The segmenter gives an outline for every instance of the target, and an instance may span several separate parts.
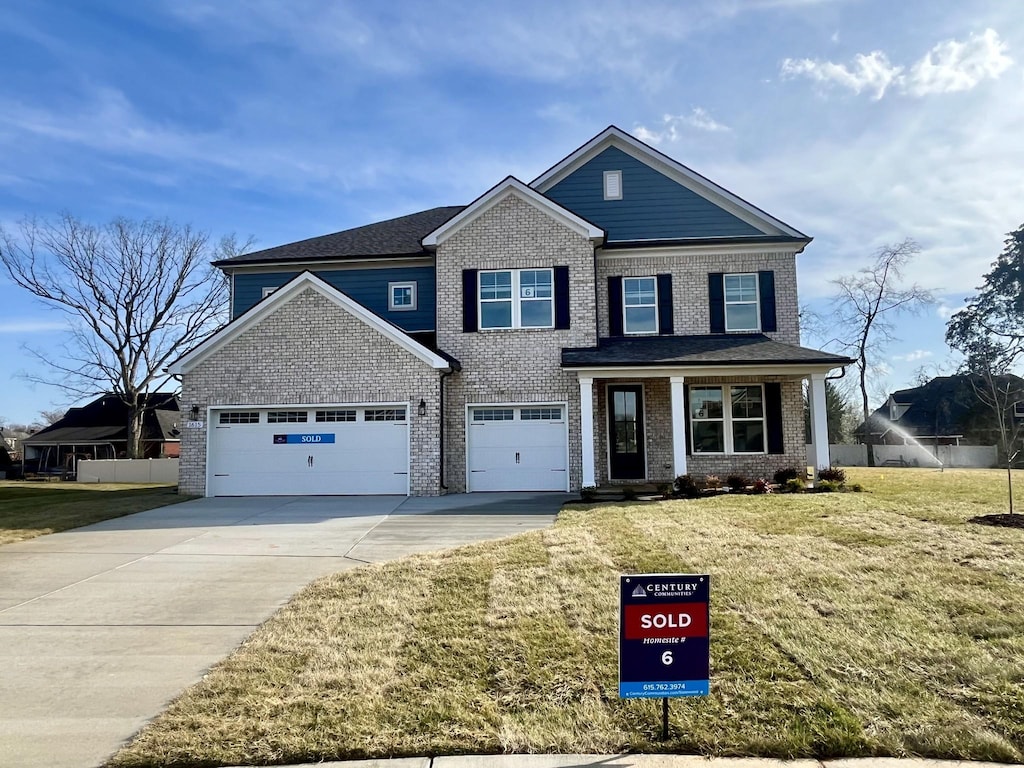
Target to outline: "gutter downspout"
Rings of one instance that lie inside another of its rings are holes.
[[[439,380],[439,405],[440,409],[439,420],[439,441],[440,469],[439,478],[441,490],[447,491],[448,487],[445,483],[445,451],[444,434],[445,412],[444,387],[444,381],[446,377],[453,375],[454,371],[452,368],[442,373]]]

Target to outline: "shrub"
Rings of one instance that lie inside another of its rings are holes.
[[[788,493],[800,493],[806,491],[806,485],[804,481],[797,477],[787,479],[783,487],[784,491]]]
[[[774,483],[778,485],[783,485],[787,484],[789,480],[799,478],[800,476],[800,470],[794,467],[787,467],[776,471],[773,476]]]
[[[622,489],[623,496],[625,500],[633,500],[637,499],[638,494],[636,489],[631,486],[624,486]]]
[[[748,480],[744,477],[739,475],[734,474],[728,476],[726,480],[726,485],[731,489],[735,491],[745,489],[749,484]]]
[[[832,480],[821,480],[816,485],[816,490],[820,492],[835,492],[840,490],[840,483]]]
[[[756,479],[753,484],[752,490],[754,494],[769,494],[773,492],[769,481],[765,478]]]
[[[597,490],[596,486],[585,486],[580,489],[580,495],[583,500],[588,502],[592,501],[596,498],[597,494]]]
[[[0,470],[7,470],[14,464],[5,445],[0,442]]]
[[[722,486],[722,480],[716,475],[710,474],[705,477],[705,488],[718,491]]]
[[[677,477],[674,482],[674,488],[677,495],[686,498],[698,498],[701,494],[701,488],[697,481],[690,475],[686,474]]]
[[[819,480],[827,481],[841,484],[845,482],[846,478],[845,472],[842,468],[836,467],[830,467],[826,468],[823,468],[818,471],[818,476]]]

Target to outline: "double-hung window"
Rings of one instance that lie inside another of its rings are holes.
[[[749,331],[760,331],[759,318],[758,287],[758,276],[755,272],[747,274],[724,274],[725,324],[726,332]]]
[[[479,275],[479,327],[483,329],[554,328],[553,269],[519,270],[481,271]]]
[[[763,386],[752,385],[692,386],[689,391],[692,448],[695,453],[764,453],[766,449],[765,405]]]
[[[623,278],[622,292],[623,296],[623,329],[625,334],[658,334],[657,300],[656,277],[651,277],[627,277]]]

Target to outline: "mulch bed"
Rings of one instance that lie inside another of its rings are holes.
[[[970,518],[970,522],[986,525],[994,526],[1024,528],[1024,514],[989,514]]]

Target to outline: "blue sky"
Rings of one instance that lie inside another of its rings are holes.
[[[913,236],[923,248],[911,276],[941,297],[926,315],[903,323],[875,389],[905,387],[919,365],[945,363],[944,321],[976,285],[1002,247],[1004,235],[1024,222],[1024,19],[1016,2],[956,0],[737,0],[613,2],[393,2],[173,0],[77,3],[17,0],[0,5],[0,223],[9,230],[25,215],[51,216],[65,210],[97,224],[116,216],[168,218],[220,234],[234,233],[266,247],[440,205],[465,204],[509,173],[529,181],[609,124],[616,124],[815,238],[799,260],[801,302],[826,312],[831,279],[866,265],[877,247]],[[39,369],[20,345],[27,340],[45,353],[57,348],[63,320],[1,277],[0,287],[0,418],[30,422],[40,409],[68,403],[56,388],[27,384],[16,374]]]

